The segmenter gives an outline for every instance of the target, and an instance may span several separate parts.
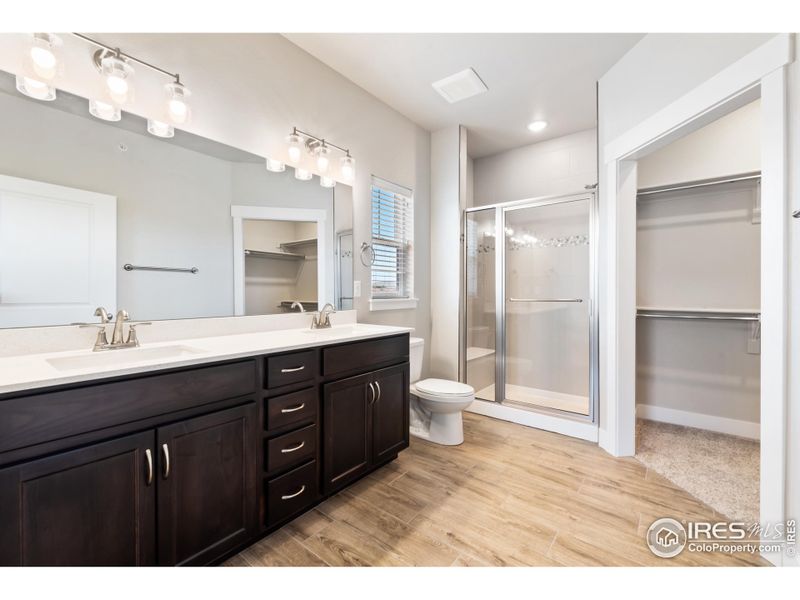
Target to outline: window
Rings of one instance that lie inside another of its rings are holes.
[[[371,310],[378,310],[400,308],[412,308],[417,305],[413,293],[413,196],[412,191],[395,184],[373,177],[371,191],[372,219],[372,246],[375,256],[371,269]]]

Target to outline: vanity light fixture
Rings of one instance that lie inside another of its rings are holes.
[[[266,170],[273,172],[284,172],[286,167],[284,162],[269,158],[266,158]]]
[[[60,64],[59,59],[59,49],[62,44],[61,38],[52,33],[34,33],[28,53],[29,62],[29,66],[33,74],[44,82],[48,82],[55,78],[58,73]]]
[[[548,126],[548,122],[543,120],[537,120],[529,123],[527,127],[530,131],[535,133],[544,130]]]
[[[325,176],[321,176],[320,179],[320,183],[321,187],[326,188],[331,188],[335,187],[336,181],[332,178]]]
[[[350,156],[349,150],[294,127],[291,134],[287,138],[287,153],[290,164],[298,165],[302,157],[303,147],[315,160],[316,172],[328,180],[335,182],[335,178],[329,175],[331,163],[331,154],[332,148],[344,154],[339,163],[340,176],[343,181],[351,182],[354,177],[355,160]]]
[[[178,124],[183,124],[188,122],[190,115],[190,108],[187,99],[191,95],[191,91],[183,85],[180,81],[179,75],[175,75],[175,81],[164,86],[167,99],[167,111],[173,123]]]
[[[172,138],[175,134],[174,128],[171,124],[161,121],[153,119],[147,119],[147,131],[152,135],[163,138]]]
[[[111,121],[119,121],[121,118],[121,110],[113,104],[93,99],[89,99],[89,111],[91,115],[102,120]]]
[[[56,91],[54,87],[45,82],[40,81],[27,76],[18,74],[16,77],[16,89],[23,94],[37,100],[48,101],[52,101],[56,99]]]
[[[311,180],[313,176],[312,172],[305,169],[300,168],[296,167],[295,170],[295,178],[299,180],[306,181]]]

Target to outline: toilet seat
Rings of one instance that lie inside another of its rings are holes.
[[[459,382],[441,379],[431,378],[422,380],[413,384],[417,395],[430,400],[443,401],[445,402],[449,400],[458,401],[474,396],[475,390],[471,386]]]

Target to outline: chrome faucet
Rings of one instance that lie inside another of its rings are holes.
[[[318,313],[314,314],[311,325],[311,329],[331,328],[330,318],[330,314],[337,312],[331,303],[326,303]]]
[[[301,302],[297,301],[294,301],[291,305],[291,309],[299,308],[301,313],[305,313],[306,312],[304,307]]]
[[[150,325],[150,322],[131,323],[129,326],[127,339],[124,339],[124,322],[129,320],[129,314],[124,310],[120,310],[117,314],[112,335],[112,339],[109,344],[106,331],[106,326],[111,320],[111,315],[104,307],[98,307],[95,311],[94,315],[99,317],[101,321],[99,324],[93,324],[83,323],[78,325],[81,327],[94,327],[98,329],[97,337],[93,349],[94,352],[124,348],[137,347],[140,345],[136,330],[136,326],[141,326]]]

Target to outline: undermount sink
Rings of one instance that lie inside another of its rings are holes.
[[[51,366],[60,371],[67,371],[101,367],[123,366],[141,362],[162,359],[171,359],[202,354],[202,350],[182,345],[168,346],[145,348],[132,348],[95,352],[74,356],[61,357],[45,359]]]

